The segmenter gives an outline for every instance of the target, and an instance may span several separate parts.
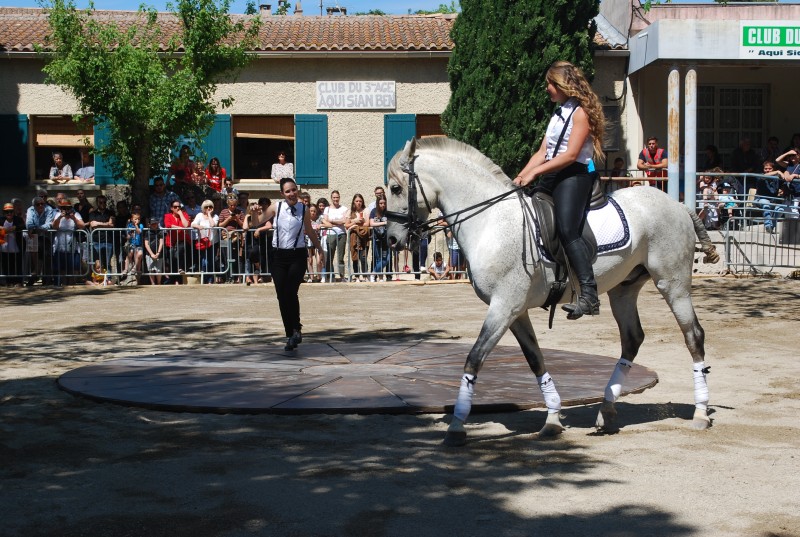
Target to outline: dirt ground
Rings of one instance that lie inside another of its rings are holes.
[[[543,410],[471,416],[465,448],[446,448],[441,445],[448,419],[442,415],[217,415],[166,413],[92,402],[60,391],[54,382],[60,374],[87,363],[181,349],[230,348],[278,344],[279,319],[272,286],[189,286],[153,288],[4,290],[0,379],[0,533],[5,536],[430,536],[704,536],[800,536],[800,452],[800,370],[797,339],[800,326],[800,281],[716,278],[695,280],[695,304],[705,330],[713,428],[700,433],[689,428],[693,409],[692,363],[674,319],[651,284],[642,293],[640,309],[647,338],[636,362],[656,370],[661,381],[652,389],[623,398],[618,406],[623,427],[618,435],[596,435],[593,425],[598,406],[565,408],[566,433],[551,441],[533,440],[545,417]],[[301,291],[306,341],[423,338],[474,341],[486,310],[468,285],[383,284],[304,285]],[[560,320],[548,331],[545,311],[530,312],[543,347],[619,356],[615,324],[606,303],[600,317],[572,322]],[[500,344],[515,344],[509,333]]]

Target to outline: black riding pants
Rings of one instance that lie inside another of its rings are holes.
[[[294,249],[275,249],[271,270],[282,319],[287,337],[291,337],[295,330],[300,330],[302,326],[300,322],[300,309],[298,293],[300,285],[304,278],[307,266],[307,249],[305,247]]]
[[[552,192],[554,204],[554,209],[558,232],[562,244],[566,245],[581,238],[591,196],[593,177],[587,173],[580,173],[557,179]]]

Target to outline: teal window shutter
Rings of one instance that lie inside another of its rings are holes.
[[[95,176],[95,184],[99,185],[120,184],[125,182],[123,178],[117,179],[114,176],[110,157],[104,157],[98,154],[94,154]],[[110,142],[111,136],[111,132],[107,121],[101,117],[97,117],[94,129],[94,143],[95,149],[101,149],[107,146]]]
[[[209,133],[200,143],[200,145],[205,154],[205,168],[212,157],[217,157],[220,161],[221,165],[230,175],[231,169],[232,144],[231,141],[231,116],[228,114],[221,114],[215,116],[213,125]]]
[[[323,114],[297,114],[295,118],[295,179],[299,185],[323,185],[328,183],[328,116]]]
[[[28,115],[0,115],[0,145],[3,149],[5,156],[5,169],[0,182],[4,186],[26,186],[29,182],[29,154],[28,150],[29,128]]]
[[[384,183],[386,184],[388,180],[386,172],[389,163],[396,153],[404,147],[405,143],[416,136],[416,115],[412,114],[388,114],[384,116]]]

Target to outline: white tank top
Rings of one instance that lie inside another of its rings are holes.
[[[558,150],[558,154],[564,153],[567,148],[573,125],[573,120],[570,116],[579,105],[577,99],[573,98],[569,98],[552,116],[547,128],[546,137],[546,156],[547,160],[551,160],[556,156],[553,152],[564,127],[564,122],[570,118],[564,137]],[[589,134],[579,152],[576,162],[582,164],[588,164],[593,156],[593,136]]]
[[[302,202],[297,202],[293,207],[284,201],[279,201],[274,224],[273,247],[280,249],[288,249],[305,248],[304,220],[305,206]],[[291,213],[293,208],[295,214]]]

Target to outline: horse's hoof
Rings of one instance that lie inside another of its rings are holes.
[[[617,421],[617,412],[612,402],[604,401],[598,414],[595,426],[597,431],[608,434],[615,434],[619,432],[620,428]]]
[[[453,432],[448,431],[443,441],[443,445],[450,447],[458,447],[466,445],[466,432],[459,431]]]
[[[535,434],[535,439],[551,439],[560,435],[564,430],[564,428],[560,421],[560,413],[548,413],[545,425],[543,427],[539,432]]]
[[[706,417],[705,418],[701,417],[694,417],[691,426],[693,430],[706,430],[711,427],[711,422],[710,418]]]

